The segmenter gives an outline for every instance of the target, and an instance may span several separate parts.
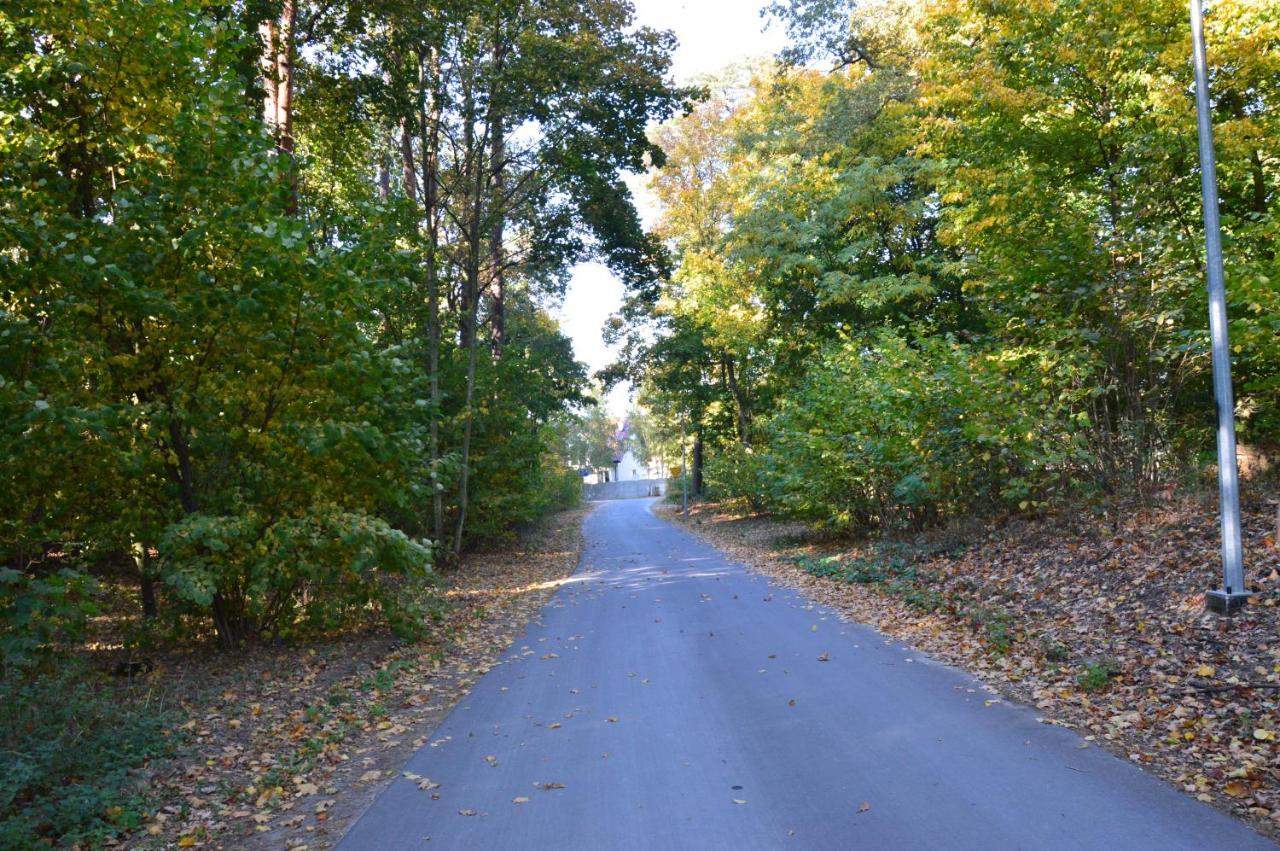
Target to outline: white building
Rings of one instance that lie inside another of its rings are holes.
[[[659,479],[665,479],[667,475],[667,467],[659,458],[651,458],[646,462],[641,462],[629,446],[620,457],[616,459],[614,465],[616,481],[633,481]]]

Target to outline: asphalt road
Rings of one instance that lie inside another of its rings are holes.
[[[424,790],[419,780],[396,778],[345,836],[341,849],[1016,849],[1221,849],[1276,848],[1249,828],[1182,793],[1060,728],[1040,723],[1032,709],[999,702],[969,675],[936,663],[868,628],[840,622],[833,613],[742,569],[713,548],[650,514],[648,499],[603,503],[587,519],[581,572],[558,592],[541,617],[460,704],[404,769],[440,786]]]

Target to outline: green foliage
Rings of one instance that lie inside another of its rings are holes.
[[[133,773],[150,761],[173,753],[175,741],[165,728],[171,719],[143,700],[122,699],[112,691],[122,686],[97,682],[77,668],[0,678],[0,701],[6,709],[0,715],[0,760],[5,765],[0,775],[0,849],[29,849],[51,842],[63,846],[100,846],[106,839],[140,826],[148,806],[143,782]]]
[[[764,497],[770,484],[765,477],[764,458],[750,448],[736,442],[725,445],[722,450],[714,455],[708,463],[705,472],[705,495],[710,498],[732,501],[736,500],[757,509],[768,503]]]
[[[96,587],[94,579],[79,571],[64,568],[46,575],[33,575],[0,566],[0,677],[14,675],[44,658],[52,649],[63,646],[77,639],[82,633],[86,618],[98,610],[91,596]]]
[[[1087,692],[1097,692],[1106,688],[1109,684],[1112,677],[1119,673],[1119,667],[1115,660],[1110,658],[1103,658],[1089,662],[1077,677],[1077,683],[1081,689]]]
[[[171,566],[164,576],[179,600],[212,610],[220,631],[240,640],[260,635],[287,635],[304,626],[310,631],[333,630],[359,617],[366,607],[376,602],[396,629],[413,632],[413,602],[422,585],[435,579],[429,568],[431,551],[378,519],[319,505],[303,516],[269,521],[252,514],[220,517],[195,513],[169,528],[160,542],[160,551]]]
[[[805,555],[793,557],[792,561],[812,576],[855,584],[873,585],[919,610],[928,613],[944,608],[948,602],[944,593],[934,586],[939,578],[929,571],[924,571],[902,559],[877,553],[874,557],[862,557],[850,560],[833,557],[816,558]]]
[[[996,356],[943,337],[914,339],[888,330],[829,347],[763,429],[769,441],[759,453],[766,487],[756,486],[775,508],[840,528],[856,528],[874,524],[917,527],[928,521],[1002,504],[1025,507],[1049,492],[1078,452],[1071,433],[1050,393],[1029,394],[1027,376],[1044,367],[1043,359],[1009,350]]]
[[[628,306],[649,328],[632,333],[618,369],[641,379],[649,405],[704,438],[712,494],[841,529],[911,528],[975,512],[1033,511],[1082,491],[1146,488],[1177,475],[1212,449],[1213,435],[1195,128],[1185,4],[1164,0],[1133,3],[779,0],[768,7],[794,37],[781,66],[715,82],[710,100],[656,136],[670,156],[652,184],[664,207],[660,230],[677,256],[677,270],[659,298]],[[1280,443],[1280,334],[1276,261],[1280,28],[1267,0],[1223,0],[1210,10],[1208,29],[1239,413],[1245,439],[1271,447]]]
[[[97,570],[135,560],[138,581],[159,585],[162,618],[188,635],[215,631],[224,647],[254,638],[333,630],[379,611],[398,631],[416,632],[432,618],[432,564],[477,538],[493,537],[578,498],[549,423],[584,398],[585,370],[546,311],[576,261],[595,254],[638,287],[662,265],[617,174],[661,154],[644,135],[650,119],[670,117],[688,97],[666,82],[671,37],[631,25],[631,9],[617,0],[544,3],[524,14],[503,3],[307,6],[268,43],[259,38],[261,17],[279,13],[279,4],[54,2],[39,0],[0,14],[0,469],[0,647],[7,665],[72,642]],[[289,79],[258,79],[263,50],[283,50]],[[545,132],[517,137],[511,130],[535,123]]]

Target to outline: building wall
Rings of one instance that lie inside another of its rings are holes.
[[[617,480],[622,482],[633,481],[642,481],[656,479],[664,479],[667,475],[666,466],[658,459],[652,458],[646,463],[641,462],[631,449],[627,449],[623,455],[620,462],[617,466]]]
[[[613,481],[605,483],[591,484],[584,485],[584,498],[590,501],[640,498],[665,495],[667,482],[663,479],[634,479],[629,481]]]

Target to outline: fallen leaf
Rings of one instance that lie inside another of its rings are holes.
[[[747,803],[747,801],[746,800],[738,799],[733,799],[733,803],[739,805],[743,805]]]
[[[827,662],[830,658],[828,653],[824,652],[823,654],[817,657],[817,660],[821,662]]]
[[[530,799],[525,796],[518,796],[513,799],[513,803],[517,804],[521,804],[528,803]]]
[[[459,815],[469,817],[477,815],[477,811],[473,809],[460,809],[458,811]]]
[[[1243,797],[1248,794],[1248,788],[1245,784],[1238,781],[1229,781],[1224,788],[1224,792],[1229,796],[1238,798]]]
[[[858,810],[859,813],[863,813],[868,811],[871,809],[871,805],[866,800],[859,805]]]

